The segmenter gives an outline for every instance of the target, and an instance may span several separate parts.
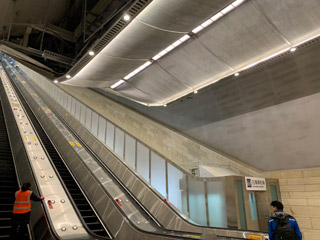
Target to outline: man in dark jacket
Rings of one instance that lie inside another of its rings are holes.
[[[37,202],[41,201],[45,198],[43,197],[39,197],[31,191],[30,190],[31,184],[27,182],[22,185],[21,190],[17,191],[15,194],[15,200],[13,208],[12,225],[11,230],[11,234],[10,234],[12,239],[24,239],[28,231],[27,228],[27,224],[29,223],[31,211],[31,201],[33,201]]]
[[[293,238],[288,237],[291,240],[301,240],[302,236],[297,222],[295,218],[288,214],[284,213],[283,209],[284,207],[282,203],[278,201],[272,201],[271,204],[272,209],[273,213],[271,217],[270,217],[268,221],[268,225],[269,239],[272,240],[277,240],[281,239],[278,235],[283,233],[283,232],[287,231],[287,235],[291,236],[290,235],[290,230],[294,236]],[[278,226],[280,224],[284,227],[281,229],[279,229]],[[282,231],[282,233],[279,232]]]

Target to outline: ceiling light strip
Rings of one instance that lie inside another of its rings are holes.
[[[121,79],[122,80],[120,80],[111,86],[110,88],[113,89],[119,86],[125,82],[125,81]]]
[[[131,78],[143,70],[150,65],[155,61],[156,61],[186,41],[190,38],[192,34],[196,34],[204,29],[234,9],[243,3],[246,0],[236,0],[231,4],[226,7],[216,14],[195,28],[193,29],[191,33],[185,35],[164,49],[154,56],[153,56],[151,60],[148,61],[133,71],[131,72],[122,79],[127,80]]]

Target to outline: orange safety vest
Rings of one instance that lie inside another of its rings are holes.
[[[31,198],[32,191],[28,190],[23,192],[22,190],[15,192],[15,197],[16,197],[13,208],[13,213],[16,214],[23,214],[27,213],[31,211],[31,201],[30,196]]]

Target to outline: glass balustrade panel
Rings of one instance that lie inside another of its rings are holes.
[[[222,181],[215,181],[213,182],[207,182],[208,205],[209,221],[209,226],[212,227],[216,227],[227,228],[227,219],[226,206],[225,195],[224,182]]]
[[[166,181],[165,164],[165,160],[162,158],[157,154],[152,151],[151,152],[151,184],[165,199],[166,197]]]
[[[94,136],[97,136],[98,128],[98,117],[99,117],[97,113],[93,111],[92,112],[91,132]]]
[[[105,143],[106,126],[106,121],[103,117],[99,116],[99,123],[98,136],[99,140],[103,143]]]
[[[86,110],[86,115],[85,126],[90,132],[91,130],[91,123],[92,111],[91,109],[87,107]]]
[[[135,169],[135,165],[136,147],[136,140],[132,137],[130,135],[126,134],[125,137],[125,161],[131,168]]]
[[[75,118],[78,120],[80,120],[80,114],[81,108],[81,104],[77,99],[76,102],[76,107]]]
[[[114,134],[115,128],[113,124],[109,122],[107,122],[107,131],[106,140],[106,144],[113,152],[114,142]]]
[[[124,150],[124,133],[121,129],[117,128],[115,130],[115,152],[121,160],[123,160]]]
[[[193,179],[189,177],[189,206],[190,216],[191,220],[200,225],[205,226],[207,225],[206,211],[205,196],[204,186],[204,182]]]
[[[186,217],[187,215],[187,203],[186,182],[186,177],[183,173],[183,172],[178,169],[174,166],[172,164],[168,163],[168,184],[169,182],[168,186],[168,201],[172,204]]]
[[[86,113],[86,107],[83,103],[81,106],[80,121],[83,125],[85,125]]]
[[[137,171],[148,183],[149,181],[149,149],[139,142],[137,144]]]

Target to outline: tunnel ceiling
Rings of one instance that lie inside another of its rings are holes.
[[[235,1],[227,0],[205,0],[201,1],[185,0],[126,0],[67,0],[28,1],[16,0],[6,2],[3,6],[0,21],[2,38],[0,50],[51,73],[53,77],[66,84],[84,87],[98,88],[115,93],[145,105],[154,106],[169,104],[178,99],[236,73],[245,71],[258,62],[281,53],[289,54],[291,48],[318,36],[320,32],[320,2],[316,0],[301,1],[297,0],[247,0],[242,2],[230,12],[224,10]],[[190,38],[158,60],[151,60],[154,56],[187,34]],[[126,80],[123,84],[111,91],[110,86],[122,79],[150,60],[150,66]],[[191,31],[200,24],[222,11],[223,16],[196,34]],[[127,12],[133,18],[126,23],[122,18]],[[88,55],[88,50],[95,50],[96,54],[92,57]],[[66,75],[70,75],[72,79],[66,79]]]
[[[320,34],[320,2],[316,0],[304,1],[294,0],[284,0],[280,3],[276,0],[249,0],[240,5],[200,32],[192,35],[188,40],[161,58],[155,61],[149,66],[114,89],[123,96],[150,106],[164,105],[235,73],[241,71],[262,60],[283,52],[288,52],[292,48]],[[181,0],[179,1],[154,1],[142,12],[106,47],[90,62],[69,80],[65,81],[66,84],[88,87],[93,86],[107,90],[112,85],[149,60],[168,46],[186,34],[191,33],[194,28],[233,2],[223,1],[200,1]]]

